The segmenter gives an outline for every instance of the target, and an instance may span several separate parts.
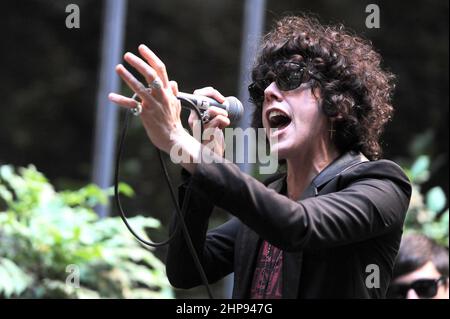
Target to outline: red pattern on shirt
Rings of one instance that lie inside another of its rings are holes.
[[[258,256],[256,267],[254,272],[250,295],[252,299],[278,299],[282,298],[282,270],[283,254],[281,250],[265,241],[264,241],[260,249]]]

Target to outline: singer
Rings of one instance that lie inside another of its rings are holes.
[[[392,161],[381,159],[380,136],[386,123],[391,119],[393,111],[391,100],[394,76],[380,67],[381,58],[368,41],[348,32],[341,26],[326,26],[310,16],[291,16],[281,19],[265,37],[252,71],[252,83],[248,88],[255,107],[253,126],[266,128],[269,138],[277,137],[271,148],[286,165],[286,172],[271,178],[264,184],[241,172],[237,166],[224,160],[203,162],[198,158],[204,156],[222,158],[224,141],[216,139],[217,147],[210,152],[182,128],[180,120],[180,107],[177,84],[169,80],[165,67],[158,57],[144,45],[139,46],[140,57],[130,53],[125,54],[125,60],[145,78],[147,84],[140,83],[123,65],[117,65],[117,73],[141,99],[142,103],[111,92],[110,99],[125,108],[142,107],[141,119],[149,138],[155,146],[167,153],[176,145],[189,154],[189,161],[181,163],[185,183],[178,189],[181,203],[189,182],[192,188],[192,194],[185,220],[209,282],[215,282],[234,271],[233,298],[384,298],[390,281],[401,238],[403,225],[411,194],[411,187],[408,179],[399,166]],[[189,288],[202,284],[180,230],[169,247],[167,259],[167,274],[172,285],[179,288]],[[209,217],[214,206],[222,207],[235,217],[212,231],[207,231]],[[225,110],[212,107],[207,111],[211,120],[205,126],[219,130],[230,124]],[[212,97],[222,104],[224,97],[212,88],[204,88],[193,93]]]

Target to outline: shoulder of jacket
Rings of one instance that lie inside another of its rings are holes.
[[[354,178],[358,179],[365,178],[388,179],[393,179],[400,180],[404,181],[408,183],[410,182],[403,169],[396,163],[390,160],[384,159],[373,161],[368,161],[362,162],[357,165],[351,167],[340,174],[343,178]]]

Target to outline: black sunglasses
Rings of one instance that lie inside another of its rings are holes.
[[[387,298],[394,299],[405,299],[409,290],[413,289],[420,298],[431,298],[437,295],[440,282],[445,282],[446,277],[441,277],[438,279],[420,279],[408,284],[391,284],[388,290],[387,294]]]
[[[264,90],[273,82],[275,82],[278,88],[283,91],[289,91],[298,88],[302,83],[306,83],[313,76],[311,72],[306,70],[306,65],[307,64],[289,61],[280,61],[275,66],[274,70],[269,72],[265,77],[250,84],[248,88],[251,101],[258,104],[264,102]]]

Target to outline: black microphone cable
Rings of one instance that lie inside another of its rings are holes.
[[[181,226],[186,242],[188,248],[193,258],[196,267],[210,299],[214,299],[206,275],[194,246],[186,225],[184,219],[191,193],[191,185],[192,181],[189,182],[183,201],[180,211],[179,203],[176,198],[175,191],[169,175],[167,169],[166,165],[162,157],[162,152],[158,149],[157,149],[161,167],[162,167],[164,174],[176,212],[178,218],[178,222],[175,229],[168,239],[162,242],[157,243],[143,239],[136,233],[128,222],[122,207],[120,199],[118,187],[119,183],[120,162],[123,151],[125,139],[128,129],[131,110],[128,110],[126,113],[116,156],[116,161],[114,183],[114,195],[116,204],[119,210],[120,216],[126,226],[133,236],[143,245],[153,247],[160,247],[166,245],[172,241],[181,224]],[[177,97],[181,102],[185,102],[187,107],[195,112],[199,119],[202,118],[201,112],[193,102],[187,99],[181,97]],[[204,129],[202,122],[200,119],[201,133],[201,137]]]

